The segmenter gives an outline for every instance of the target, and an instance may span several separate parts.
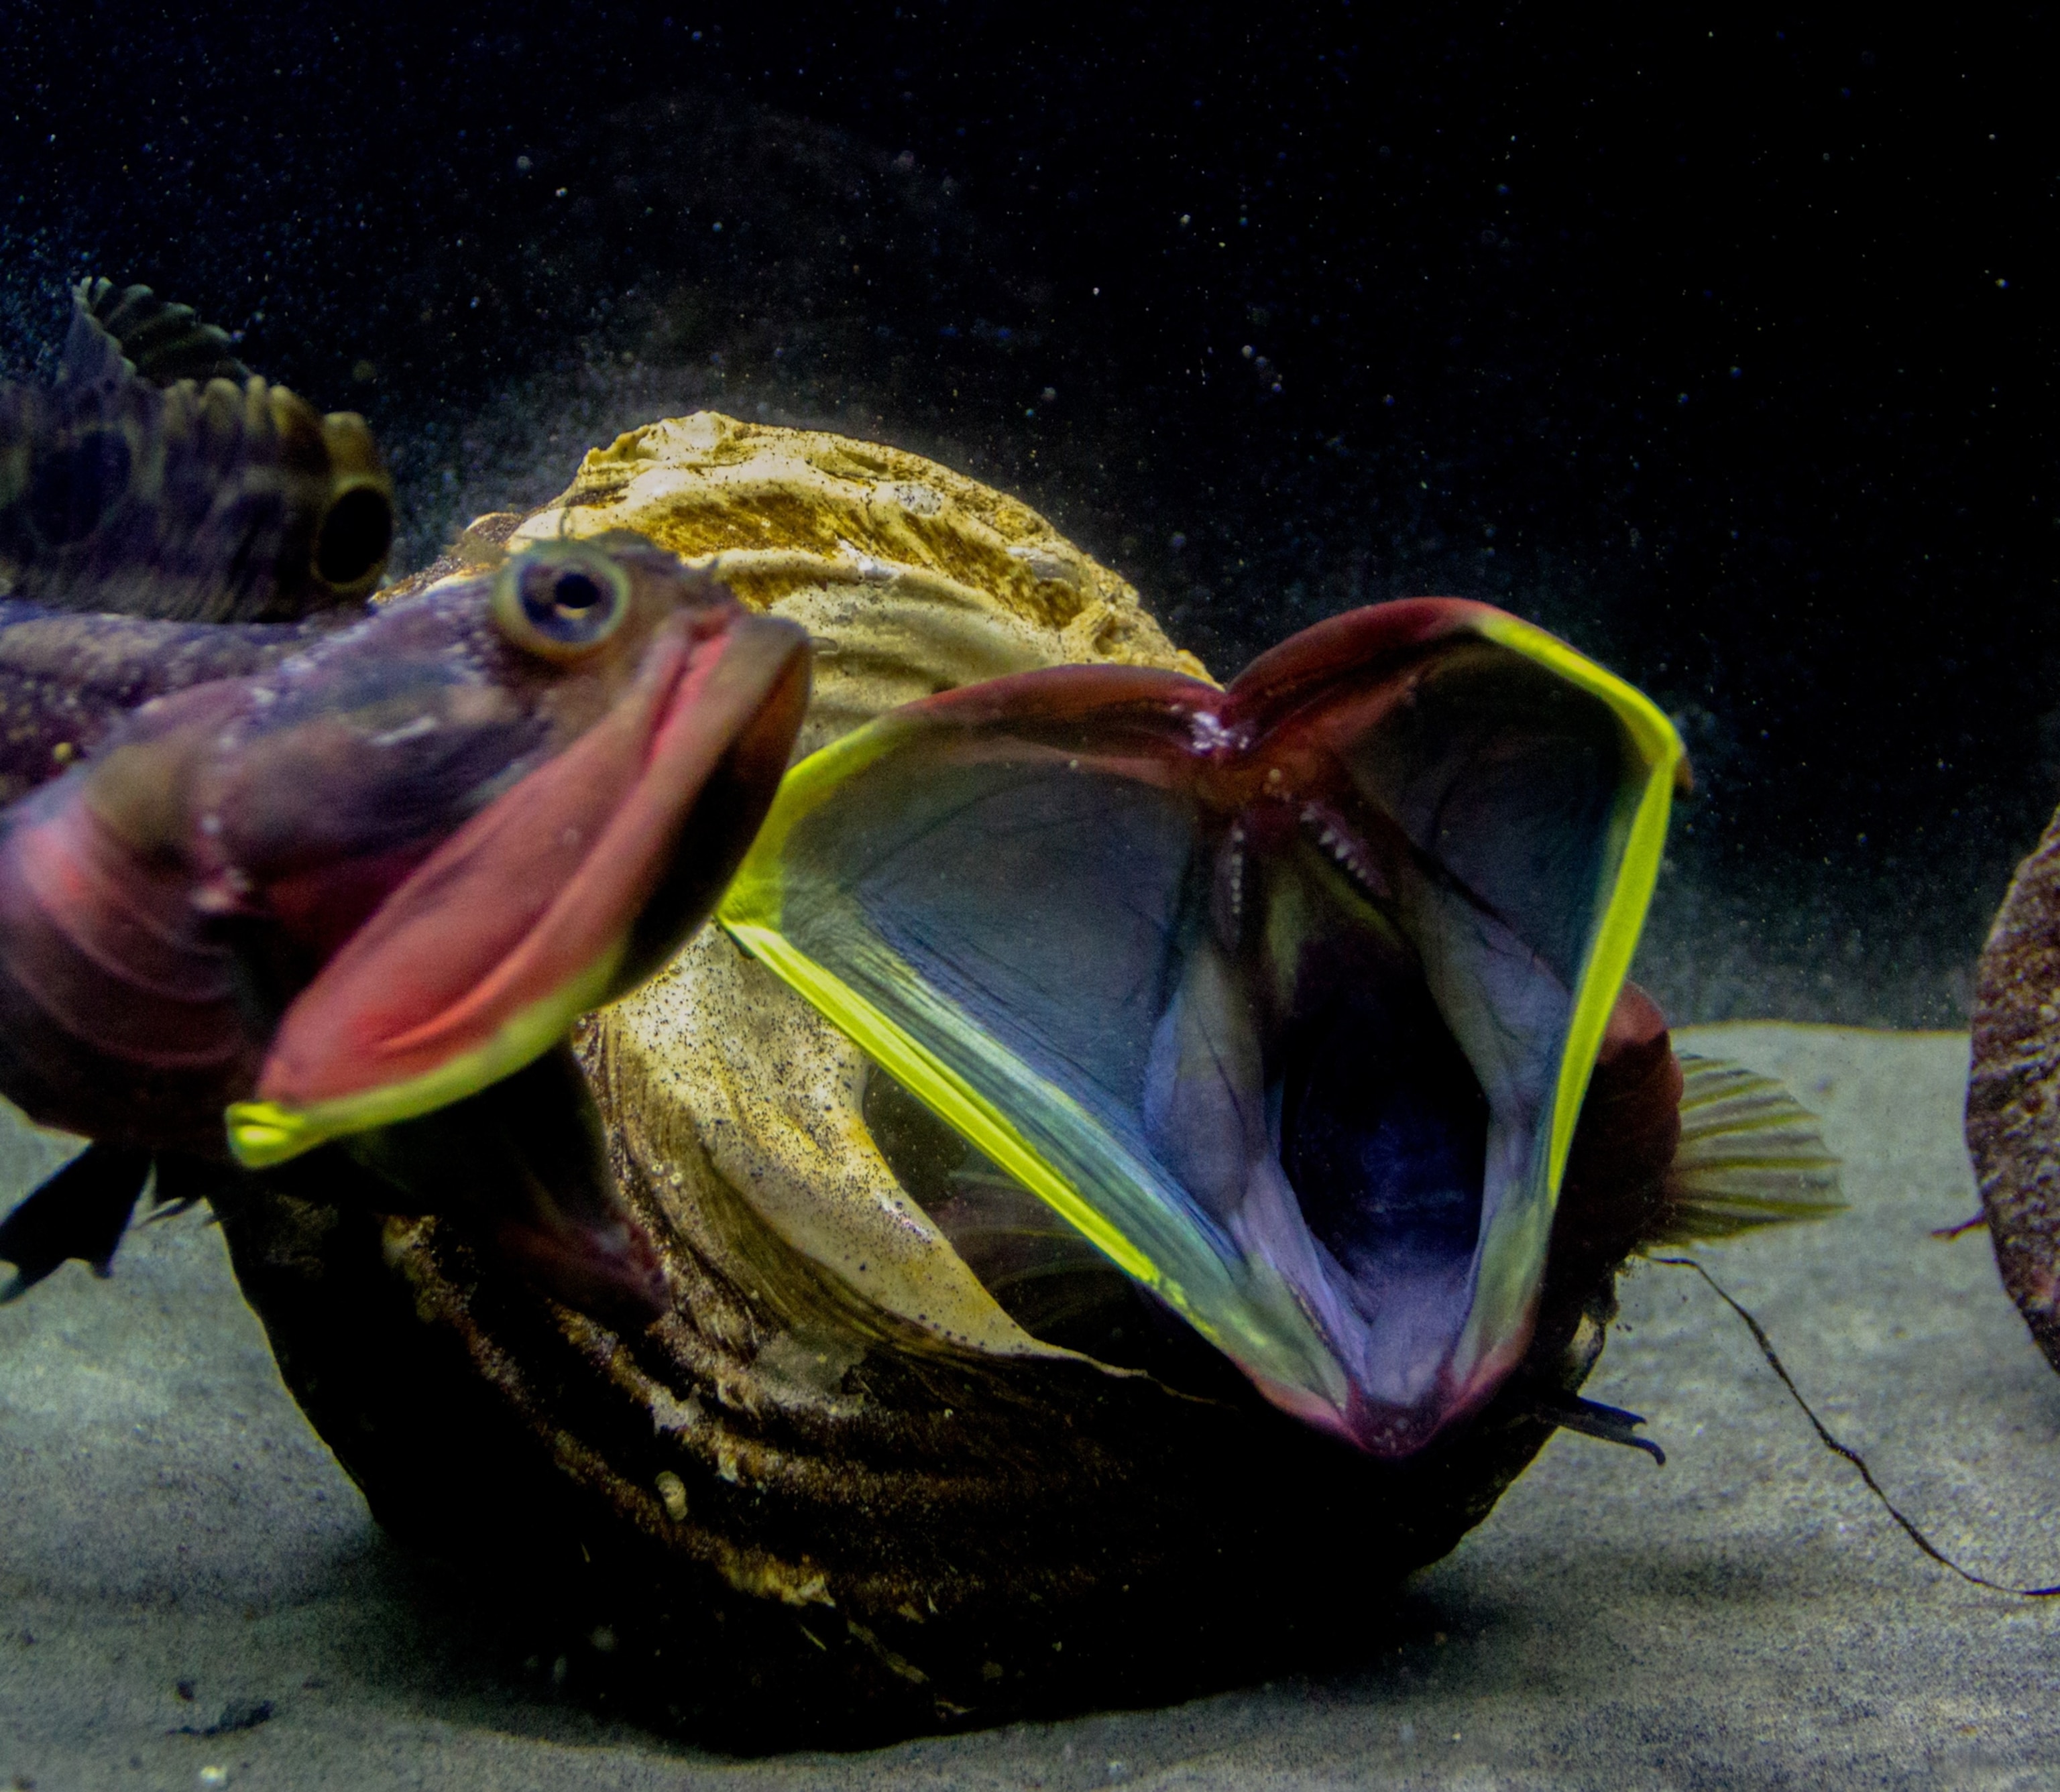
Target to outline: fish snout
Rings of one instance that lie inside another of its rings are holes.
[[[780,782],[808,698],[810,654],[806,633],[791,623],[731,608],[711,633],[690,613],[669,621],[647,650],[635,684],[600,721],[458,828],[393,890],[289,1007],[273,1040],[255,1101],[234,1106],[228,1119],[237,1154],[248,1164],[280,1161],[331,1138],[430,1112],[517,1071],[565,1036],[578,1015],[621,995],[661,967],[706,918],[757,831]]]

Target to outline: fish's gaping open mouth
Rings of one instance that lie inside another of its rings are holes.
[[[633,691],[574,744],[526,776],[457,831],[398,885],[289,1006],[273,1039],[254,1100],[233,1104],[225,1114],[233,1151],[247,1167],[275,1164],[333,1138],[419,1116],[481,1089],[533,1060],[565,1034],[578,1014],[620,996],[662,963],[705,916],[747,848],[776,787],[807,696],[808,657],[803,631],[780,620],[741,613],[715,634],[697,634],[683,619],[653,642]]]
[[[1120,667],[1059,668],[952,692],[895,712],[822,751],[791,774],[720,914],[731,936],[857,1041],[908,1090],[1235,1363],[1274,1403],[1378,1456],[1406,1456],[1491,1399],[1528,1346],[1571,1134],[1652,888],[1682,749],[1651,702],[1539,629],[1480,605],[1424,599],[1353,612],[1283,644],[1222,692],[1173,674]]]

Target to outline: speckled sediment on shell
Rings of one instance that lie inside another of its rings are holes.
[[[816,648],[814,684],[797,759],[895,706],[985,678],[1080,661],[1150,665],[1206,678],[1201,663],[1171,645],[1130,585],[1068,541],[1029,507],[912,453],[828,433],[756,425],[705,412],[637,429],[586,456],[569,491],[513,530],[510,542],[629,529],[717,573],[747,603],[804,625]],[[712,928],[695,940],[668,972],[603,1017],[601,1031],[624,1097],[612,1117],[640,1159],[661,1166],[697,1147],[776,1234],[889,1314],[953,1342],[989,1352],[1048,1355],[994,1303],[894,1179],[860,1120],[861,1054],[809,1007]]]

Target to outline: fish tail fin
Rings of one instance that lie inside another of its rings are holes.
[[[14,1276],[0,1292],[0,1303],[13,1301],[72,1258],[87,1263],[98,1276],[108,1275],[115,1252],[150,1173],[153,1161],[149,1152],[95,1143],[43,1181],[0,1223],[0,1257],[16,1266]]]
[[[1684,1078],[1679,1146],[1662,1183],[1660,1204],[1643,1243],[1647,1247],[1721,1239],[1760,1227],[1826,1218],[1842,1211],[1839,1160],[1825,1145],[1819,1123],[1777,1080],[1726,1060],[1682,1054],[1678,1057]]]

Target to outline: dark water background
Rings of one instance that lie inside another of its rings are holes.
[[[325,405],[365,409],[397,463],[409,561],[474,513],[549,497],[585,447],[639,421],[701,405],[893,440],[1023,494],[1136,582],[1174,634],[1224,673],[1289,631],[1349,605],[1425,590],[1483,597],[1541,620],[1648,688],[1682,722],[1702,786],[1680,820],[1640,972],[1685,1018],[1762,1013],[1925,1026],[1964,1020],[1973,954],[2008,873],[2060,794],[2060,470],[2052,458],[2056,149],[2047,82],[2056,34],[2037,8],[1893,30],[1778,13],[1671,18],[1639,33],[1520,7],[1408,16],[1360,3],[1249,10],[1160,4],[1034,12],[990,4],[504,6],[135,8],[14,0],[0,11],[0,371],[30,372],[62,328],[65,285],[85,270],[146,281],[241,333],[245,358]]]

